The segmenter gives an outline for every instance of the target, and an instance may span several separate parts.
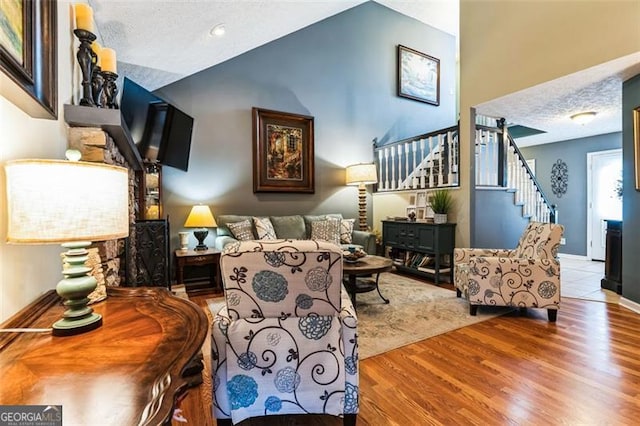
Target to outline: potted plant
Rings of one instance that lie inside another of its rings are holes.
[[[451,210],[453,203],[453,199],[450,194],[448,190],[440,189],[434,192],[431,198],[431,207],[434,212],[434,223],[438,224],[447,222],[447,213]]]

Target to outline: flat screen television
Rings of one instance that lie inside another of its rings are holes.
[[[155,162],[187,171],[188,167],[191,141],[194,120],[190,116],[131,80],[125,77],[122,90],[122,96],[120,102],[120,109],[136,147],[145,161]]]

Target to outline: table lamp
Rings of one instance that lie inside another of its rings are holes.
[[[92,270],[84,264],[88,257],[87,247],[91,245],[91,241],[101,241],[127,237],[129,233],[129,188],[128,171],[124,168],[103,164],[74,161],[29,159],[9,161],[5,164],[6,175],[8,220],[7,227],[7,242],[17,244],[42,244],[61,243],[66,250],[63,254],[63,278],[56,286],[57,293],[63,299],[66,310],[61,319],[52,325],[53,336],[65,336],[79,334],[102,326],[102,317],[88,306],[88,295],[96,288],[97,280],[88,273]]]
[[[209,248],[203,243],[208,234],[208,230],[205,228],[217,227],[217,224],[209,207],[205,205],[198,205],[193,206],[184,224],[184,228],[199,228],[194,231],[194,235],[198,241],[198,245],[194,249],[198,251],[206,250]]]
[[[366,206],[366,190],[365,186],[369,184],[373,184],[377,183],[377,173],[375,163],[362,163],[349,166],[346,169],[346,185],[358,185],[359,203],[359,229],[366,231],[367,229]]]

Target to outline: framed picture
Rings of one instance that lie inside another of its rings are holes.
[[[314,117],[262,109],[254,107],[252,111],[253,123],[253,158],[254,162],[253,179],[254,192],[314,193]]]
[[[438,106],[440,95],[440,63],[439,59],[425,54],[404,46],[398,45],[397,57],[398,69],[398,95],[404,97]]]
[[[38,118],[57,119],[57,3],[47,0],[1,0],[0,5],[0,72],[0,93],[32,117]]]
[[[635,187],[637,191],[640,191],[640,106],[639,106],[633,110],[633,126],[634,154],[635,176]]]

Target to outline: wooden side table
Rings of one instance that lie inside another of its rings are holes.
[[[220,270],[220,256],[221,252],[219,250],[210,248],[202,251],[188,250],[181,250],[179,249],[175,251],[176,271],[177,284],[184,284],[184,268],[191,266],[210,266],[210,285],[207,289],[212,288],[222,291],[222,284]]]
[[[99,328],[76,336],[56,337],[49,332],[0,333],[0,405],[63,405],[63,424],[104,425],[150,425],[169,424],[175,403],[186,391],[191,379],[184,377],[187,365],[201,354],[203,344],[208,331],[208,320],[201,308],[186,300],[175,297],[165,288],[140,287],[134,288],[108,287],[108,299],[92,306],[95,311],[103,316],[103,325]],[[65,309],[55,291],[51,290],[0,326],[4,328],[49,328]]]

